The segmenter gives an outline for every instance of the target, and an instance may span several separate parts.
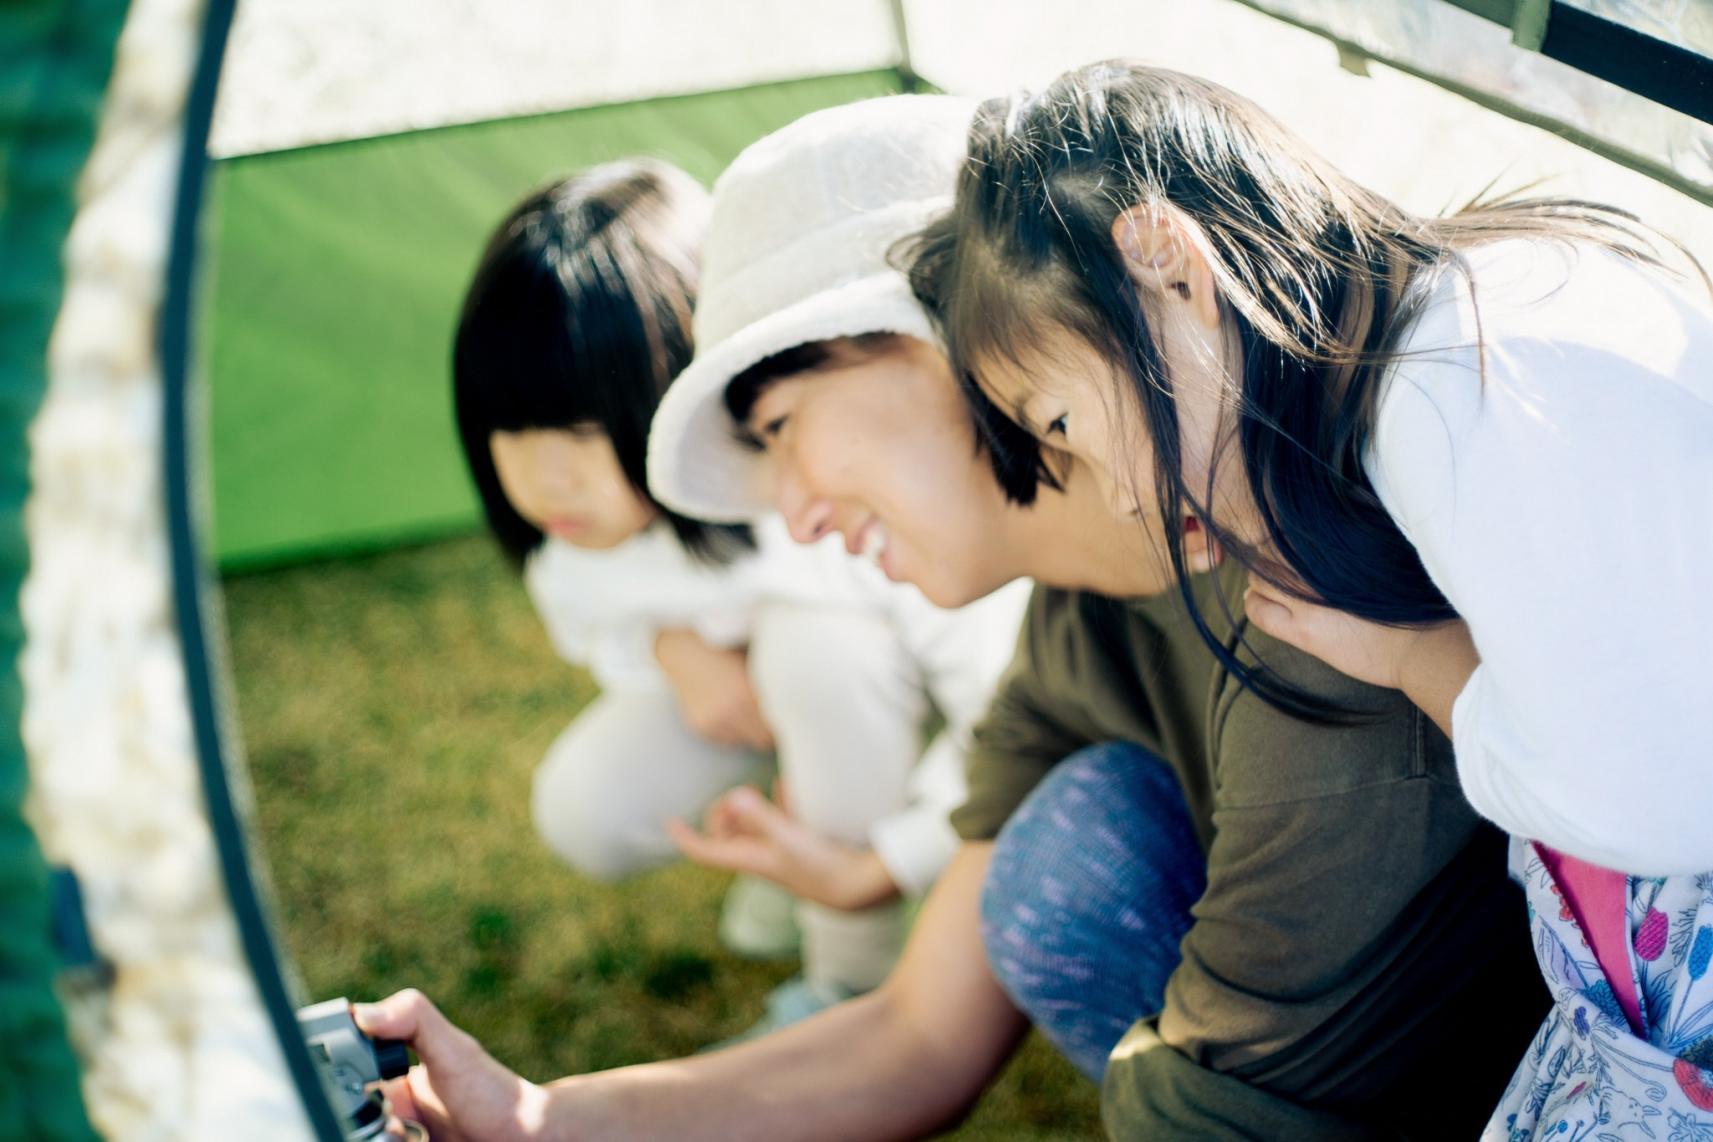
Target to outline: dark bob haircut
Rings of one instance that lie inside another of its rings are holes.
[[[490,448],[491,433],[596,427],[608,436],[630,485],[659,509],[686,551],[707,562],[722,562],[754,546],[748,528],[702,523],[661,508],[646,488],[646,450],[650,421],[665,390],[692,357],[691,319],[701,242],[709,211],[708,193],[689,176],[666,163],[634,158],[596,166],[530,194],[511,211],[489,239],[465,297],[453,348],[454,403],[461,444],[490,528],[506,554],[519,566],[544,541],[542,532],[518,515],[501,488]]]

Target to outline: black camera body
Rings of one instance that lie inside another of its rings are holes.
[[[298,1023],[332,1105],[346,1128],[346,1139],[361,1140],[378,1138],[385,1132],[388,1110],[380,1091],[368,1089],[371,1084],[405,1074],[410,1069],[407,1045],[395,1040],[373,1040],[357,1027],[348,1000],[339,998],[300,1008],[297,1014]]]

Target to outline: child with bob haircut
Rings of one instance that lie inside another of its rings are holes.
[[[789,542],[777,518],[748,525],[704,523],[664,507],[648,490],[644,469],[651,417],[691,353],[691,313],[709,207],[707,192],[686,174],[660,161],[629,159],[594,167],[526,196],[497,227],[474,273],[456,331],[452,377],[460,439],[491,530],[515,564],[560,656],[590,669],[602,692],[556,740],[535,774],[531,808],[538,831],[560,858],[592,878],[614,879],[677,857],[682,818],[702,815],[717,840],[760,818],[790,836],[800,859],[786,866],[761,864],[736,881],[720,925],[728,946],[751,955],[789,954],[801,938],[804,971],[771,996],[766,1026],[784,1024],[879,983],[902,945],[907,913],[899,895],[925,892],[957,845],[946,814],[962,798],[961,743],[1003,669],[1025,598],[1019,593],[955,612],[933,607],[912,589],[890,584],[836,545],[802,549]],[[744,784],[763,775],[775,743],[794,809],[789,817]],[[948,726],[926,752],[921,745],[931,702]]]
[[[1253,573],[1243,604],[1256,627],[1361,680],[1401,690],[1453,738],[1459,779],[1471,805],[1512,834],[1511,869],[1531,899],[1536,952],[1556,1004],[1487,1129],[1488,1138],[1650,1129],[1650,1119],[1687,1138],[1713,1129],[1713,866],[1713,695],[1699,654],[1713,617],[1704,571],[1713,560],[1713,315],[1676,286],[1657,242],[1631,215],[1583,201],[1541,198],[1480,201],[1445,219],[1416,216],[1343,176],[1252,103],[1212,83],[1162,69],[1113,61],[1070,71],[1039,94],[991,100],[976,115],[953,209],[923,234],[913,271],[917,292],[936,312],[959,373],[1039,443],[1093,468],[1117,517],[1187,518]],[[1277,705],[1323,720],[1343,713],[1215,645],[1227,665]],[[999,462],[1052,478],[1037,448]],[[1167,553],[1183,567],[1183,535],[1166,530]]]

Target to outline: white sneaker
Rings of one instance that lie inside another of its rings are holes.
[[[790,892],[771,881],[742,873],[734,879],[725,896],[719,923],[718,934],[724,946],[735,954],[749,959],[764,960],[788,959],[799,953],[800,935],[795,918],[797,900]]]
[[[736,1035],[701,1048],[697,1053],[708,1053],[756,1039],[806,1019],[828,1008],[862,994],[835,983],[814,982],[798,974],[776,987],[766,998],[766,1014],[754,1024]]]

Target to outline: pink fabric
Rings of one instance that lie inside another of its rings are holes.
[[[1594,865],[1536,842],[1535,846],[1559,890],[1560,899],[1571,912],[1634,1031],[1641,1035],[1642,1021],[1630,960],[1627,910],[1628,898],[1627,875]]]

